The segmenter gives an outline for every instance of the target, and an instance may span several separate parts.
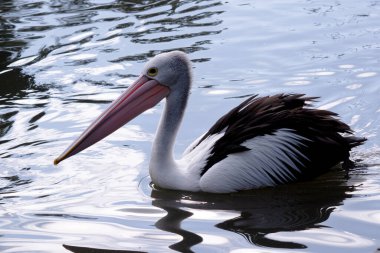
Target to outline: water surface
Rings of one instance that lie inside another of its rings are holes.
[[[373,252],[380,247],[380,157],[379,140],[380,116],[379,88],[380,30],[380,1],[314,1],[310,0],[262,1],[124,1],[88,0],[74,1],[2,0],[0,9],[0,252],[92,252],[96,249],[155,252]],[[300,93],[321,97],[315,106],[333,110],[360,135],[368,138],[368,142],[351,154],[357,166],[348,173],[338,168],[312,181],[236,194],[222,195],[200,194],[159,190],[151,187],[147,169],[152,141],[162,108],[162,103],[145,113],[101,142],[55,167],[52,162],[92,121],[115,98],[137,77],[144,63],[153,55],[172,50],[186,51],[193,63],[195,77],[188,109],[176,145],[176,155],[180,155],[187,145],[229,109],[251,94]]]

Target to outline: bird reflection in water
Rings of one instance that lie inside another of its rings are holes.
[[[336,207],[342,204],[343,200],[350,197],[349,192],[353,191],[354,187],[347,184],[344,171],[333,171],[311,182],[303,182],[271,188],[258,189],[250,191],[230,194],[213,194],[182,192],[157,189],[152,190],[153,205],[167,211],[167,215],[154,224],[159,229],[183,236],[183,240],[170,246],[171,249],[181,252],[192,252],[191,247],[201,243],[203,238],[195,232],[186,230],[180,227],[182,222],[193,215],[197,210],[211,210],[234,211],[240,212],[240,216],[215,224],[216,227],[242,235],[248,242],[257,246],[274,248],[295,249],[307,248],[307,246],[296,242],[287,242],[271,239],[266,236],[275,232],[298,231],[314,228],[323,227],[322,223],[327,220]]]
[[[191,228],[183,228],[183,223],[198,211],[229,211],[233,213],[240,212],[239,216],[224,221],[220,220],[216,222],[215,227],[236,233],[242,236],[250,243],[255,246],[271,248],[292,249],[306,249],[306,245],[292,241],[279,241],[268,237],[268,235],[279,232],[298,231],[323,227],[322,223],[328,219],[336,207],[341,205],[345,199],[350,198],[351,194],[355,189],[354,185],[361,181],[360,176],[355,178],[355,167],[347,176],[347,171],[336,169],[312,181],[302,182],[274,187],[229,194],[216,194],[187,192],[158,189],[153,185],[151,194],[152,205],[164,210],[168,213],[153,224],[157,229],[179,235],[184,239],[169,246],[170,249],[180,252],[193,252],[192,247],[202,243],[204,239],[200,235],[203,231],[190,231]],[[64,245],[62,246],[73,253],[94,253],[98,252],[111,253],[125,253],[144,252],[125,249],[121,250],[102,249]]]
[[[68,250],[74,253],[146,253],[142,251],[138,251],[120,250],[115,250],[101,249],[86,247],[82,247],[67,245],[64,244],[63,247]]]

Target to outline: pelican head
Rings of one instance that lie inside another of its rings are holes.
[[[163,53],[156,56],[146,63],[138,79],[124,92],[114,101],[110,105],[59,157],[54,160],[54,164],[56,165],[63,160],[78,153],[99,141],[118,129],[143,112],[157,104],[161,99],[172,97],[172,100],[182,100],[186,104],[191,82],[191,71],[190,62],[185,53],[178,51],[171,51],[173,52]],[[184,105],[179,107],[183,109]]]
[[[185,85],[187,83],[182,80],[191,78],[191,65],[189,60],[186,54],[180,51],[171,51],[173,52],[163,53],[156,56],[146,63],[141,73],[143,75],[150,79],[156,80],[158,82],[162,85],[169,87],[172,91],[179,90],[183,90]],[[185,87],[187,89],[190,87]]]

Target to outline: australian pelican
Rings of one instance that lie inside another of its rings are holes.
[[[363,143],[365,139],[352,136],[350,127],[336,118],[337,114],[329,111],[310,108],[308,104],[316,98],[297,94],[282,94],[262,97],[252,96],[222,117],[212,126],[210,130],[195,141],[186,149],[181,160],[173,159],[173,146],[187,103],[192,80],[191,65],[185,53],[174,51],[172,52],[159,54],[147,63],[138,79],[93,122],[54,162],[56,164],[69,157],[76,154],[107,136],[146,110],[154,106],[165,97],[166,102],[153,145],[149,169],[152,182],[163,188],[179,190],[225,193],[277,185],[300,180],[312,178],[325,172],[336,164],[348,160],[350,149]]]

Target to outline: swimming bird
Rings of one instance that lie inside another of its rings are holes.
[[[327,171],[333,166],[349,160],[349,151],[364,142],[365,138],[354,137],[349,126],[338,119],[336,114],[330,111],[311,108],[311,104],[317,97],[307,97],[302,94],[280,94],[262,97],[252,96],[220,118],[207,132],[193,142],[185,151],[181,159],[175,160],[173,154],[173,147],[187,103],[192,82],[191,64],[186,54],[177,50],[160,54],[148,61],[138,79],[97,118],[54,162],[56,164],[69,157],[76,154],[107,136],[146,110],[154,106],[165,97],[166,102],[153,143],[149,171],[152,182],[159,187],[176,190],[226,193],[278,185],[313,178]]]

